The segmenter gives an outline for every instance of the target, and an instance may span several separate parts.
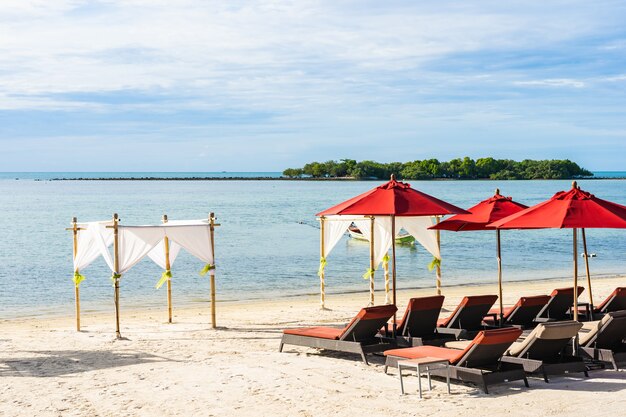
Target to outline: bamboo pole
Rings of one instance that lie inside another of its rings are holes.
[[[320,219],[320,263],[325,257],[325,244],[324,240],[325,226],[325,218],[323,215]],[[321,310],[325,309],[325,273],[324,269],[320,267],[320,275],[319,273],[320,281],[320,300]]]
[[[437,295],[441,295],[441,266],[439,262],[436,266],[436,281]],[[436,239],[439,252],[439,254],[441,249],[440,240],[440,231],[436,229]],[[436,224],[439,224],[440,220],[440,216],[436,216]]]
[[[172,288],[171,279],[167,279],[167,294],[168,316],[168,323],[172,323]],[[170,258],[170,249],[169,240],[166,236],[164,239],[165,265],[166,272],[171,271]],[[165,213],[162,217],[162,223],[165,224],[168,222],[168,217]]]
[[[496,228],[497,255],[498,277],[498,292],[499,296],[500,316],[500,326],[502,326],[504,321],[503,306],[503,301],[502,278],[502,272],[501,249],[501,239],[500,230]]]
[[[216,302],[215,281],[215,277],[214,270],[210,270],[209,273],[210,273],[211,297],[211,316],[212,328],[216,329]],[[210,230],[211,244],[211,249],[213,261],[215,264],[215,249],[214,240],[215,220],[215,216],[212,211],[209,215]]]
[[[384,254],[387,260],[383,262],[384,274],[385,297],[385,304],[391,304],[390,295],[390,280],[389,271],[388,258],[388,254]]]
[[[391,224],[392,230],[392,297],[393,305],[397,306],[396,301],[397,303],[396,296],[396,242],[395,238],[396,232],[396,222],[395,215],[391,215],[392,225]],[[394,311],[393,321],[393,325],[394,335],[396,330],[397,320],[397,315]]]
[[[80,332],[81,328],[80,317],[80,292],[79,285],[75,285],[75,303],[76,325],[76,331]],[[73,217],[72,220],[73,242],[73,259],[75,260],[77,254],[78,246],[78,238],[77,217]],[[80,271],[77,269],[75,269],[75,273]]]
[[[574,321],[578,321],[578,274],[577,241],[577,229],[573,227],[573,271],[574,275],[573,306],[574,310],[573,317]]]
[[[587,249],[586,236],[584,227],[581,230],[583,245],[584,256],[586,273],[587,280],[587,284],[589,293],[590,311],[593,312],[594,306],[592,294],[591,280],[589,264],[589,255]]]
[[[120,325],[119,286],[119,243],[118,226],[119,218],[117,212],[113,216],[114,247],[114,275],[115,273],[114,282],[115,316],[116,316],[116,338],[121,339]]]
[[[371,215],[370,220],[370,224],[371,228],[370,233],[370,305],[373,306],[375,302],[374,293],[374,270],[375,266],[374,253],[374,246],[375,224],[375,217]]]

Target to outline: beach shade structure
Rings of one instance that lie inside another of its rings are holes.
[[[180,250],[183,249],[206,264],[200,272],[201,276],[210,273],[211,283],[211,313],[212,327],[216,328],[214,240],[214,230],[219,224],[215,223],[215,217],[212,212],[207,220],[167,221],[167,216],[163,216],[163,224],[143,226],[122,226],[116,213],[111,221],[79,224],[73,219],[72,229],[74,237],[74,281],[76,290],[77,330],[80,330],[78,287],[85,278],[79,272],[101,255],[111,270],[114,290],[116,329],[116,337],[121,339],[119,297],[121,277],[142,259],[147,256],[165,270],[157,284],[157,288],[166,282],[168,283],[168,322],[172,323],[171,279],[172,277],[171,268]],[[113,256],[108,250],[113,245]]]
[[[432,230],[445,230],[457,232],[462,231],[476,231],[495,230],[496,234],[496,247],[498,274],[498,285],[500,320],[502,326],[504,312],[502,292],[502,273],[501,250],[501,241],[500,230],[494,228],[488,225],[494,222],[523,210],[528,207],[518,202],[513,201],[511,197],[506,197],[501,195],[499,189],[496,189],[494,196],[480,202],[467,210],[470,214],[459,214],[446,219],[430,228]]]
[[[112,221],[82,223],[78,223],[77,217],[73,217],[71,223],[72,227],[65,229],[73,232],[73,268],[74,270],[72,280],[74,284],[75,296],[75,305],[76,327],[77,332],[81,330],[80,311],[80,284],[84,281],[85,277],[81,272],[100,256],[103,251],[106,252],[113,242],[113,234],[112,230],[107,229],[106,226],[112,225]],[[113,266],[109,256],[105,258],[111,269]]]
[[[578,284],[577,231],[581,228],[584,245],[584,260],[588,260],[584,230],[588,228],[626,228],[626,206],[598,198],[591,194],[580,189],[574,180],[571,190],[558,192],[550,199],[495,222],[489,225],[498,229],[544,229],[549,228],[564,229],[573,229],[573,264],[574,286],[573,300],[574,320],[578,320]],[[593,310],[593,300],[591,292],[591,281],[588,266],[587,269],[587,281],[589,289],[591,310]]]
[[[389,303],[388,250],[392,249],[392,304],[396,305],[396,238],[402,228],[411,235],[435,257],[434,263],[437,267],[437,293],[441,293],[439,236],[437,231],[429,231],[428,227],[432,226],[432,218],[446,215],[468,213],[463,209],[412,188],[410,184],[397,181],[392,174],[390,181],[373,189],[332,207],[317,214],[320,221],[321,235],[320,251],[321,255],[319,272],[321,305],[323,309],[325,292],[324,271],[327,256],[353,222],[370,241],[370,266],[363,278],[369,278],[370,286],[370,304],[374,305],[374,271],[382,261],[385,269],[385,278],[386,303]]]

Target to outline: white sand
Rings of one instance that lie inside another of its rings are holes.
[[[549,385],[538,379],[530,379],[531,388],[526,390],[520,382],[494,386],[488,396],[472,386],[453,382],[453,395],[445,394],[445,382],[436,380],[433,391],[420,400],[417,395],[417,378],[405,378],[408,395],[400,396],[397,374],[383,375],[381,358],[372,358],[371,366],[364,365],[356,355],[320,352],[315,349],[287,346],[282,354],[277,352],[282,328],[324,323],[331,324],[345,323],[366,301],[367,293],[328,297],[328,305],[333,311],[319,311],[316,297],[301,297],[269,302],[218,304],[219,330],[210,330],[208,309],[175,309],[175,324],[164,324],[166,311],[122,312],[122,334],[129,340],[113,341],[113,315],[90,315],[83,317],[84,332],[75,333],[73,318],[41,320],[14,320],[0,322],[0,416],[157,416],[162,415],[197,416],[392,416],[407,415],[440,416],[479,415],[483,416],[572,415],[598,416],[626,414],[626,371],[593,371],[590,376],[554,377]],[[571,286],[571,282],[565,281],[510,283],[505,287],[505,303],[512,304],[519,294],[531,295],[545,293],[556,287]],[[495,293],[494,286],[447,287],[445,308],[452,309],[463,295]],[[596,304],[618,286],[626,286],[626,278],[594,279]],[[401,291],[398,298],[401,312],[408,297],[431,294],[433,289]],[[587,301],[585,292],[580,301]]]

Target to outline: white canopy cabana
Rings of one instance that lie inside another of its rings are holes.
[[[156,288],[167,282],[168,286],[168,308],[169,322],[172,322],[171,295],[171,268],[182,248],[206,264],[200,274],[210,273],[211,281],[211,308],[212,326],[216,328],[215,307],[215,295],[214,228],[219,225],[215,223],[215,218],[212,212],[207,220],[168,221],[165,215],[161,225],[130,226],[119,225],[119,219],[116,213],[111,221],[83,223],[79,224],[74,217],[71,230],[74,234],[74,276],[76,304],[77,330],[80,330],[80,312],[79,287],[84,278],[80,272],[95,260],[98,256],[102,256],[112,272],[112,279],[115,287],[116,331],[117,338],[121,337],[119,327],[119,284],[121,276],[147,255],[156,263],[165,270]],[[113,256],[108,248],[113,244]]]
[[[401,230],[403,229],[412,236],[437,260],[441,260],[439,240],[437,231],[427,229],[438,222],[438,216],[409,216],[395,217],[395,225],[391,216],[328,215],[319,217],[321,233],[321,254],[320,267],[318,273],[320,277],[320,302],[323,309],[325,305],[325,290],[324,271],[329,254],[349,228],[351,224],[355,224],[370,243],[370,265],[363,278],[370,278],[370,304],[374,304],[374,297],[373,274],[382,261],[384,267],[385,279],[385,304],[392,303],[390,296],[388,263],[389,259],[388,253],[393,245],[392,235],[399,236]],[[437,276],[438,283],[441,277]]]

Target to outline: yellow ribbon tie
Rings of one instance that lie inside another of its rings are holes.
[[[432,271],[435,267],[440,266],[441,266],[441,259],[434,257],[432,261],[429,263],[428,268],[429,271]]]
[[[323,275],[325,267],[326,267],[327,263],[325,257],[321,257],[320,259],[320,263],[317,275],[321,277]]]
[[[172,274],[170,270],[167,270],[163,272],[160,279],[157,283],[155,287],[157,289],[158,289],[166,282],[170,279],[172,278]]]
[[[121,278],[122,275],[121,274],[113,273],[111,277],[112,285],[115,286],[115,284],[116,280]]]
[[[385,254],[385,255],[382,260],[384,268],[385,266],[385,269],[388,265],[390,258],[388,254]]]
[[[375,270],[371,268],[368,268],[366,272],[362,275],[363,279],[371,279],[369,278],[373,277]]]
[[[211,270],[213,270],[215,269],[215,265],[213,264],[206,264],[203,268],[199,273],[199,275],[204,276]]]
[[[75,271],[73,276],[72,280],[77,288],[78,288],[80,284],[85,278],[86,277],[82,275],[77,271]]]

